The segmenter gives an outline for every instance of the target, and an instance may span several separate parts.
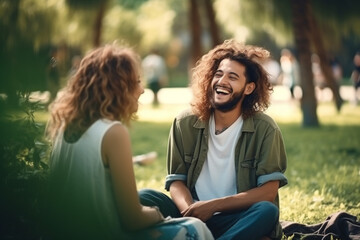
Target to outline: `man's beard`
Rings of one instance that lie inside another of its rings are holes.
[[[210,101],[212,108],[213,108],[222,112],[227,112],[233,110],[242,99],[244,95],[245,88],[243,88],[240,92],[233,94],[230,99],[226,102],[222,103],[217,103],[215,102],[214,91],[213,93]]]

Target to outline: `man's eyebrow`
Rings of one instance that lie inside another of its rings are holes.
[[[229,75],[234,75],[239,78],[241,77],[235,72],[230,72]],[[214,72],[217,73],[224,73],[224,71],[220,69],[218,69]]]
[[[234,75],[239,78],[240,77],[237,73],[233,72],[230,72],[229,75]]]

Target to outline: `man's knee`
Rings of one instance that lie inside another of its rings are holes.
[[[174,203],[170,197],[163,193],[152,189],[143,189],[139,191],[138,190],[139,200],[140,198],[140,203],[145,206],[158,206],[161,212],[165,217],[169,216],[174,217],[180,217],[181,215],[179,211]]]
[[[279,211],[278,207],[274,204],[270,202],[266,201],[262,201],[255,204],[254,204],[256,208],[263,217],[270,220],[277,221],[279,217]]]
[[[147,206],[152,206],[157,205],[157,203],[161,198],[162,193],[152,189],[142,189],[138,191],[138,193],[140,201],[141,204]]]

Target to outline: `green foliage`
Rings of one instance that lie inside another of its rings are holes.
[[[34,45],[30,47],[35,49],[49,45],[51,37],[55,30],[52,26],[57,17],[58,13],[57,7],[55,1],[31,0],[0,0],[0,29],[2,33],[0,39],[1,47],[17,47],[17,42],[20,41],[30,42]]]
[[[172,37],[172,28],[176,12],[170,8],[170,4],[166,1],[152,0],[136,2],[137,8],[129,7],[121,5],[115,5],[108,10],[104,19],[103,38],[104,42],[111,42],[115,40],[121,41],[132,46],[136,46],[137,50],[145,53],[149,52],[153,47],[164,48],[168,45]]]
[[[49,49],[43,49],[37,50],[33,49],[32,44],[28,42],[18,40],[16,47],[12,48],[0,49],[0,91],[9,94],[15,94],[16,91],[34,91],[41,90],[43,91],[47,89],[47,80],[50,79],[50,58]]]
[[[66,2],[70,7],[77,8],[94,8],[99,6],[102,2],[106,2],[108,0],[66,0]]]
[[[142,48],[146,51],[150,51],[154,47],[165,47],[170,41],[172,36],[171,33],[173,22],[176,14],[175,11],[170,8],[169,3],[165,1],[155,0],[150,0],[142,5],[139,9],[137,19],[137,28],[142,35],[141,44]]]
[[[115,6],[108,10],[104,18],[103,37],[104,42],[111,42],[117,40],[128,45],[135,46],[139,46],[142,36],[137,27],[137,15],[136,11],[129,10],[120,6]]]
[[[21,93],[19,97],[20,101],[20,108],[14,109],[9,108],[4,100],[0,102],[0,130],[1,134],[0,145],[0,155],[2,158],[0,164],[0,190],[2,193],[0,200],[0,222],[2,223],[0,227],[1,236],[10,239],[28,239],[36,237],[39,233],[40,201],[40,196],[43,188],[47,173],[48,145],[47,141],[43,139],[44,126],[36,122],[34,114],[41,107],[38,103],[30,101],[28,93]]]
[[[54,30],[52,27],[53,21],[57,15],[54,5],[47,1],[44,5],[44,1],[36,0],[20,1],[4,0],[0,2],[0,29],[1,33],[0,42],[0,93],[6,93],[11,101],[18,101],[15,97],[16,91],[43,91],[48,89],[48,85],[52,69],[50,63],[51,55],[50,40]]]
[[[117,3],[127,9],[131,9],[132,10],[136,9],[140,6],[145,2],[149,0],[117,0]]]

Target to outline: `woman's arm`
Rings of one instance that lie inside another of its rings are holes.
[[[109,167],[114,189],[114,191],[122,223],[125,228],[129,230],[135,230],[144,228],[160,222],[164,219],[160,212],[155,208],[145,207],[140,204],[136,186],[135,178],[132,159],[132,154],[130,138],[128,131],[123,125],[116,124],[110,128],[105,135],[102,144],[102,153],[104,165]]]

